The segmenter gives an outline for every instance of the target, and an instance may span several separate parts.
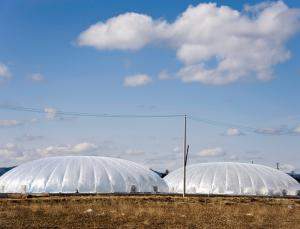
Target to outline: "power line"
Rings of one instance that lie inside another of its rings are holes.
[[[230,123],[217,121],[203,118],[196,117],[192,116],[188,116],[189,119],[193,121],[209,124],[208,125],[220,126],[228,128],[234,128],[242,129],[248,131],[258,131],[256,130],[260,128],[256,128],[254,127],[243,125]]]
[[[203,123],[214,126],[220,127],[233,128],[237,128],[238,130],[242,130],[247,132],[251,132],[257,134],[275,136],[297,136],[300,134],[289,128],[261,128],[245,125],[236,124],[232,123],[222,122],[208,119],[191,116],[189,116],[189,120],[195,121],[196,122]]]
[[[156,115],[150,114],[152,115],[132,114],[118,114],[102,113],[102,114],[82,112],[70,112],[58,110],[53,110],[53,115],[72,116],[86,117],[105,118],[177,118],[179,117],[184,118],[185,116],[190,120],[201,123],[204,123],[213,126],[231,128],[236,128],[244,131],[251,132],[256,134],[271,135],[277,136],[280,135],[296,135],[293,133],[289,130],[279,130],[274,132],[251,126],[225,122],[202,118],[191,115],[181,114],[168,114]],[[5,105],[0,105],[0,109],[4,109],[8,110],[26,112],[45,114],[52,114],[45,109],[36,108],[19,106]]]
[[[106,113],[100,114],[95,113],[77,112],[68,112],[59,110],[55,110],[54,109],[53,114],[57,115],[72,116],[90,117],[109,118],[168,118],[183,117],[186,115],[182,114],[174,114],[154,115],[150,115],[130,114],[110,114]],[[15,111],[19,111],[28,112],[34,113],[49,114],[50,112],[44,109],[35,108],[31,108],[27,107],[17,106],[1,105],[0,108],[3,109]]]

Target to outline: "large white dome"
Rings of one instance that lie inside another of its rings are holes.
[[[300,190],[300,186],[297,181],[288,175],[278,170],[266,166],[254,164],[227,162],[216,162],[214,163],[203,163],[187,166],[186,179],[186,192],[192,194],[215,194],[238,195],[282,195],[286,194],[291,195],[296,195],[298,190]],[[183,169],[182,168],[172,172],[164,178],[169,187],[170,192],[177,193],[182,193],[183,189]]]
[[[16,167],[0,177],[0,192],[5,193],[73,193],[77,192],[82,193],[115,193],[144,192],[168,192],[168,187],[163,179],[153,172],[146,168],[136,163],[116,158],[89,156],[65,156],[63,157],[53,157],[45,158],[26,163]]]

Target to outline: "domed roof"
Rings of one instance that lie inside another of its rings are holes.
[[[286,194],[291,195],[295,195],[300,188],[300,186],[297,181],[288,175],[278,170],[262,165],[242,163],[230,162],[217,162],[213,163],[203,163],[187,166],[186,179],[186,192],[192,194],[217,194],[240,195],[282,195]],[[182,193],[183,189],[183,170],[182,168],[172,172],[164,178],[169,187],[170,192],[178,193]]]
[[[0,192],[7,193],[19,193],[23,192],[30,193],[73,193],[77,192],[82,193],[114,193],[118,192],[122,193],[137,192],[168,192],[168,187],[163,179],[148,169],[140,165],[133,162],[115,158],[91,156],[63,156],[59,157],[53,157],[45,158],[29,162],[16,167],[0,177]]]

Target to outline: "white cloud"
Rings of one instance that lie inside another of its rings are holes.
[[[21,124],[22,123],[16,120],[0,120],[0,127],[8,127],[17,126]]]
[[[75,145],[71,145],[55,146],[49,146],[45,148],[39,149],[36,150],[39,155],[43,157],[46,156],[65,155],[80,154],[84,154],[89,153],[95,151],[98,147],[98,146],[92,143],[84,142],[83,143],[79,143]]]
[[[132,149],[128,149],[124,152],[128,155],[136,156],[140,155],[144,155],[145,153],[145,152],[141,150]]]
[[[35,73],[31,75],[30,74],[29,78],[31,81],[36,82],[41,82],[45,80],[45,78],[42,74],[38,73]]]
[[[227,130],[224,134],[224,135],[229,136],[240,136],[244,135],[244,133],[238,129],[236,128],[231,128],[227,129]]]
[[[218,147],[214,148],[212,148],[204,149],[199,152],[199,155],[202,157],[214,157],[225,156],[226,154],[226,153],[222,148]]]
[[[160,80],[170,80],[175,78],[171,76],[168,71],[164,70],[163,69],[160,73],[159,71],[158,78]]]
[[[34,124],[38,122],[38,119],[34,118],[30,119],[24,120],[6,119],[0,119],[0,128],[3,127],[14,127],[24,125]]]
[[[125,77],[124,82],[124,86],[129,87],[137,87],[146,85],[152,82],[152,80],[148,75],[144,74],[136,74],[138,75],[129,76]]]
[[[27,161],[34,160],[40,158],[52,156],[73,155],[89,155],[95,152],[99,147],[95,144],[87,142],[84,142],[73,145],[50,146],[42,148],[27,149],[13,143],[9,143],[3,146],[0,146],[0,166],[13,166]]]
[[[19,147],[12,143],[9,143],[3,146],[0,146],[0,166],[2,166],[6,167],[15,165],[17,161],[22,160],[22,159],[24,156],[23,152]]]
[[[300,126],[296,126],[298,127],[294,128],[293,132],[297,134],[300,134]]]
[[[253,6],[248,6],[242,11],[238,11],[226,6],[218,6],[214,3],[201,3],[196,6],[190,6],[173,22],[169,23],[162,20],[154,20],[150,16],[136,13],[125,13],[109,19],[105,22],[99,22],[80,34],[77,44],[91,46],[101,50],[108,49],[131,50],[139,49],[150,43],[163,42],[175,50],[178,58],[184,65],[178,73],[183,82],[199,82],[207,84],[222,85],[246,79],[251,77],[263,81],[273,79],[273,66],[283,62],[290,58],[290,53],[285,47],[287,40],[300,29],[300,9],[291,9],[281,1],[276,2],[267,2]]]
[[[126,13],[109,19],[105,22],[99,22],[89,27],[88,29],[81,33],[78,39],[78,44],[82,46],[91,46],[101,50],[106,49],[135,50],[141,48],[151,41],[156,37],[155,31],[158,31],[161,26],[163,26],[163,22],[153,21],[152,18],[146,15],[134,13]]]
[[[11,74],[7,66],[2,63],[0,63],[0,80],[3,79],[1,80],[6,80],[10,78],[11,78]]]
[[[55,108],[47,107],[43,109],[45,110],[44,111],[46,114],[46,118],[50,120],[54,119],[55,118],[57,114],[57,110]]]
[[[71,151],[77,153],[92,151],[98,148],[98,146],[92,143],[86,142],[82,142],[84,143],[80,143],[74,146],[73,146]]]

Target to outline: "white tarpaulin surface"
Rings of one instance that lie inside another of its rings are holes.
[[[168,192],[168,188],[164,180],[156,174],[148,169],[140,165],[133,162],[115,158],[91,156],[63,156],[59,157],[50,157],[37,160],[20,165],[0,177],[0,192],[5,193],[73,193],[77,192],[82,193],[114,193],[119,192],[124,193],[128,193],[133,190],[137,192],[153,192],[157,189],[158,192]]]
[[[296,180],[281,171],[262,165],[244,163],[228,162],[217,162],[213,163],[203,163],[187,166],[186,187],[186,192],[192,194],[217,194],[240,195],[282,195],[286,194],[291,195],[296,195],[298,189],[300,191],[300,186]],[[172,193],[182,193],[183,189],[183,170],[182,168],[172,172],[164,178],[169,187],[169,191]]]

